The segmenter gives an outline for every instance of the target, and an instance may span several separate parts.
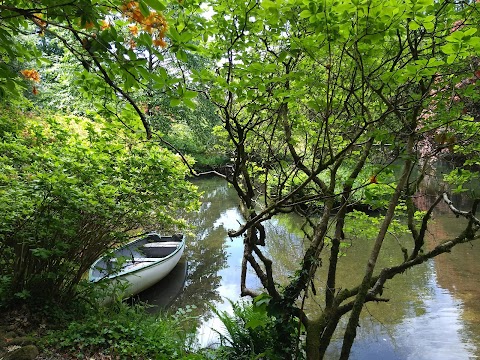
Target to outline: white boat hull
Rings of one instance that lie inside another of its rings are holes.
[[[136,294],[152,286],[161,280],[170,273],[179,261],[184,251],[185,245],[184,240],[173,242],[145,242],[144,238],[132,242],[122,247],[115,252],[114,255],[124,257],[124,262],[122,268],[117,272],[112,274],[109,270],[117,261],[117,257],[103,257],[97,260],[91,267],[89,271],[89,280],[92,282],[108,282],[108,291],[120,291],[121,298],[127,298]],[[149,257],[141,257],[138,250],[142,248]],[[162,237],[155,235],[159,240]],[[131,254],[131,258],[127,255],[125,253]]]
[[[166,258],[159,262],[134,272],[118,276],[113,279],[113,283],[120,284],[124,284],[128,286],[123,293],[124,299],[134,295],[135,295],[152,286],[161,280],[172,271],[179,261],[184,251],[184,245],[173,256]]]

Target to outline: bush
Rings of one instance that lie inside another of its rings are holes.
[[[77,117],[62,117],[42,114],[42,118],[11,113],[0,118],[0,209],[3,223],[0,232],[0,304],[19,298],[47,299],[62,302],[71,298],[84,273],[98,256],[116,244],[126,240],[127,232],[137,229],[164,229],[168,227],[184,227],[179,211],[196,209],[198,201],[195,187],[185,180],[186,168],[173,154],[152,142],[146,142],[132,134],[124,135],[122,131],[99,119],[95,122]]]

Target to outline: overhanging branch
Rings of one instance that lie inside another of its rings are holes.
[[[471,211],[463,211],[458,209],[454,206],[452,201],[448,197],[447,193],[443,193],[443,198],[445,202],[449,207],[452,212],[458,217],[462,216],[473,221],[475,225],[480,226],[480,221],[479,219],[475,217],[476,208],[480,199],[475,199],[474,204]]]

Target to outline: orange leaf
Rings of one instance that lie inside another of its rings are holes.
[[[137,36],[138,34],[138,27],[135,25],[129,25],[129,31],[133,34],[131,35]]]
[[[40,75],[36,70],[32,69],[23,69],[25,70],[21,70],[20,72],[26,79],[31,80],[36,82],[40,82]]]
[[[85,29],[91,29],[95,26],[93,22],[89,21],[87,21],[84,26]]]
[[[102,20],[102,23],[100,27],[101,30],[105,30],[109,28],[110,28],[110,23],[106,20]]]
[[[161,39],[155,39],[154,38],[153,43],[155,46],[159,46],[163,48],[167,47],[167,43],[163,40],[165,39],[159,38]]]

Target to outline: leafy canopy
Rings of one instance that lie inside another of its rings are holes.
[[[172,74],[167,63],[157,71],[153,73],[149,67],[149,59],[164,60],[166,49],[178,59],[184,61],[187,57],[186,52],[196,49],[192,39],[201,31],[202,17],[198,15],[200,10],[198,1],[164,3],[160,0],[127,1],[123,0],[91,0],[71,1],[50,0],[39,3],[31,1],[3,1],[0,6],[0,98],[12,99],[21,95],[23,89],[29,89],[36,94],[43,75],[38,70],[42,65],[49,62],[37,46],[32,46],[32,35],[45,40],[43,45],[57,41],[83,66],[84,71],[78,75],[76,84],[100,109],[105,105],[104,96],[118,98],[130,105],[130,111],[136,114],[140,120],[147,137],[151,137],[152,131],[148,116],[130,93],[148,88],[153,80],[155,90],[176,98],[178,102],[184,100],[190,103],[195,94],[185,89],[181,74]]]

